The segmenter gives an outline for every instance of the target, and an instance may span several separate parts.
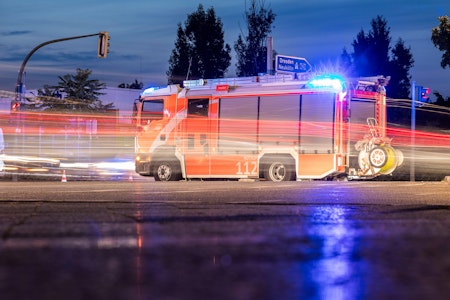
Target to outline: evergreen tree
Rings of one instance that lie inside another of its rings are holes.
[[[338,60],[338,71],[343,74],[349,75],[354,73],[353,69],[351,53],[350,55],[345,47],[342,53]]]
[[[352,45],[354,49],[353,57],[355,76],[363,76],[386,75],[389,65],[390,35],[390,30],[385,19],[380,16],[378,16],[370,22],[372,29],[366,35],[363,29],[357,34],[357,38],[353,41]]]
[[[179,22],[177,32],[177,39],[175,43],[175,47],[172,51],[171,56],[169,60],[169,71],[167,72],[168,78],[168,83],[171,84],[182,83],[184,79],[188,78],[190,71],[190,65],[192,61],[192,53],[191,46],[186,35],[181,23]]]
[[[237,60],[236,69],[237,76],[253,76],[267,71],[267,52],[266,41],[267,37],[271,32],[271,28],[276,16],[271,9],[266,9],[264,0],[250,0],[250,5],[249,9],[245,11],[245,19],[247,26],[247,34],[242,33],[238,37],[238,39],[235,43],[234,48],[237,54]]]
[[[182,83],[183,79],[214,78],[223,77],[230,64],[231,58],[230,54],[231,50],[230,46],[224,42],[224,34],[221,19],[216,17],[215,11],[212,7],[205,11],[200,3],[196,12],[189,15],[185,23],[185,29],[178,23],[177,35],[177,39],[169,61],[168,80],[169,84],[178,83]]]
[[[399,98],[406,99],[410,97],[411,75],[409,74],[410,70],[414,63],[413,57],[411,53],[410,47],[406,48],[403,41],[400,37],[392,50],[392,57],[390,63],[390,70],[389,75],[394,76],[394,79],[390,81],[389,86],[389,95],[393,98]]]
[[[391,49],[391,44],[390,29],[387,25],[387,21],[381,16],[378,16],[371,21],[371,30],[366,34],[363,29],[358,33],[356,39],[352,42],[353,52],[351,55],[352,61],[352,75],[358,77],[382,75],[392,76],[387,89],[387,96],[394,98],[409,98],[410,81],[411,79],[409,72],[414,63],[410,48],[405,46],[402,39],[398,40],[393,49]],[[345,57],[349,54],[345,52],[340,57]]]

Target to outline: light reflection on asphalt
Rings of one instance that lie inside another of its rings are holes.
[[[438,299],[446,285],[435,278],[444,278],[448,273],[448,256],[445,251],[448,234],[448,183],[324,182],[299,182],[276,184],[265,182],[178,182],[173,184],[141,181],[132,183],[3,183],[0,190],[3,236],[0,246],[7,281],[3,281],[6,287],[19,291],[25,286],[30,290],[55,291],[55,286],[24,284],[20,282],[54,282],[62,275],[82,282],[81,287],[90,290],[97,300],[107,291],[113,294],[126,290],[126,298],[142,299],[155,294],[174,299],[198,299],[198,291],[206,291],[209,299],[220,299],[212,296],[217,291],[226,295],[221,299],[400,299],[402,295],[417,295],[421,299]],[[59,297],[75,288],[71,282],[56,287]],[[24,187],[19,200],[12,199],[19,184]],[[126,278],[119,286],[116,280],[104,280],[105,273],[112,278]],[[183,292],[173,289],[175,280],[182,286]],[[41,193],[44,188],[52,196],[45,200]],[[104,288],[92,291],[90,287],[104,284]],[[234,196],[239,187],[240,197]],[[50,274],[41,280],[43,273]],[[73,266],[68,270],[67,261]]]
[[[86,238],[82,237],[58,238],[59,239],[51,238],[19,238],[9,239],[2,242],[2,249],[26,250],[31,248],[36,249],[56,248],[63,249],[104,249],[127,248],[136,248],[138,245],[138,241],[136,237],[124,236],[119,237],[114,237]]]
[[[360,284],[356,273],[352,255],[355,250],[356,245],[356,235],[355,231],[352,227],[350,221],[346,219],[346,207],[342,206],[321,205],[313,208],[311,219],[311,223],[308,229],[308,234],[318,239],[322,239],[321,256],[317,261],[313,261],[308,271],[310,280],[316,285],[319,299],[332,299],[337,300],[352,299],[356,299],[357,295],[361,295]]]

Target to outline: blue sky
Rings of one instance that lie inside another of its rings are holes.
[[[98,79],[110,86],[116,86],[122,82],[130,83],[137,79],[146,85],[164,85],[167,81],[168,60],[176,38],[177,23],[184,23],[188,14],[196,11],[200,2],[206,9],[212,6],[223,22],[226,41],[232,48],[241,30],[246,30],[243,16],[245,9],[245,0],[210,0],[196,1],[174,0],[169,1],[151,0],[124,1],[120,0],[79,0],[75,1],[37,0],[3,1],[0,5],[0,90],[13,91],[16,83],[18,71],[23,60],[29,51],[39,44],[48,40],[108,31],[111,37],[110,53],[106,59],[97,59],[97,37],[51,44],[40,49],[32,56],[26,67],[26,89],[40,88],[45,84],[57,84],[58,76],[75,72],[76,68],[87,68],[93,71],[92,78]],[[265,4],[272,9],[276,16],[272,33],[274,48],[279,54],[304,57],[315,67],[335,61],[345,47],[352,52],[351,43],[361,29],[370,31],[370,21],[380,14],[386,19],[391,30],[392,46],[399,37],[411,48],[415,61],[412,75],[417,84],[426,86],[450,98],[450,69],[441,69],[440,62],[442,53],[435,48],[431,41],[431,29],[438,25],[437,16],[450,14],[450,2],[446,0],[376,0],[265,0]],[[231,51],[233,60],[227,76],[234,76],[235,52]]]

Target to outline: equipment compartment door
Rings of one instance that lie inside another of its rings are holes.
[[[209,98],[203,98],[199,99],[188,99],[188,110],[187,117],[185,121],[185,128],[183,140],[183,144],[185,159],[185,165],[187,177],[208,177],[210,173],[210,134],[209,103]]]
[[[258,177],[257,155],[258,145],[258,97],[252,96],[246,97],[221,98],[219,101],[219,107],[217,129],[217,145],[215,153],[211,158],[211,175],[215,177],[239,178],[248,177]]]

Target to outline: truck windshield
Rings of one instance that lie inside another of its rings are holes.
[[[141,124],[149,124],[151,121],[156,120],[160,120],[163,118],[164,108],[164,102],[161,98],[161,100],[153,100],[143,101],[142,106],[140,117]]]

